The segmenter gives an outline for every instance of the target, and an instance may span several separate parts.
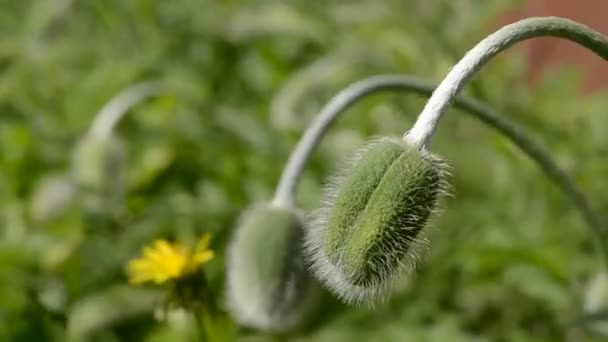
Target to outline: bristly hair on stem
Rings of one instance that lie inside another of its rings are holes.
[[[588,49],[608,62],[608,37],[584,25],[568,19],[556,17],[534,17],[525,19],[503,27],[480,42],[472,49],[454,66],[435,90],[411,129],[404,134],[403,139],[415,145],[428,148],[439,121],[455,99],[460,91],[479,69],[500,52],[519,42],[536,37],[547,36],[567,39]],[[596,243],[604,256],[603,262],[608,264],[608,227],[599,216],[595,214],[587,200],[565,173],[558,168],[550,167],[548,155],[543,156],[542,150],[532,144],[529,153],[544,169],[551,178],[559,184],[574,201],[597,236]],[[520,134],[514,134],[516,138],[527,145],[525,137]],[[517,129],[513,133],[521,133]],[[517,143],[521,147],[525,146]]]
[[[450,71],[432,95],[412,128],[404,134],[404,139],[416,145],[425,146],[430,144],[432,136],[436,130],[439,120],[449,107],[458,93],[480,68],[502,51],[519,42],[536,37],[547,36],[563,38],[576,43],[590,50],[604,59],[608,61],[608,37],[584,25],[568,19],[555,17],[534,17],[525,19],[503,27],[480,42],[463,57]]]

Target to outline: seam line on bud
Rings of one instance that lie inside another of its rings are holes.
[[[346,233],[349,235],[344,238],[344,243],[347,244],[349,243],[360,226],[361,220],[369,210],[369,209],[373,202],[372,200],[378,192],[387,176],[395,166],[400,157],[406,152],[401,150],[401,153],[394,158],[386,169],[382,176],[379,180],[374,189],[371,193],[363,208],[360,213],[358,213],[352,225],[352,229]],[[342,258],[346,250],[342,250],[339,257],[341,263],[343,262]]]
[[[346,236],[344,240],[349,240],[355,232],[361,217],[369,205],[368,201],[373,195],[376,190],[375,190],[370,193],[364,195],[360,194],[361,198],[365,198],[366,204],[359,211],[351,221],[344,222],[342,219],[342,230]],[[382,181],[382,180],[392,165],[394,165],[395,161],[402,155],[403,151],[400,151],[398,155],[391,156],[392,160],[389,166],[382,170],[383,176],[378,179],[374,184],[376,188]],[[380,140],[374,143],[377,144],[381,144],[385,141]],[[370,144],[370,149],[374,148],[374,144]],[[336,194],[336,198],[340,197],[340,193]],[[341,259],[342,255],[338,255],[337,259]],[[331,242],[332,246],[336,241]]]

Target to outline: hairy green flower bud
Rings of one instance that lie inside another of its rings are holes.
[[[306,237],[306,250],[314,273],[334,292],[343,299],[350,302],[370,302],[386,296],[392,284],[400,274],[412,266],[417,251],[424,241],[421,232],[438,206],[438,202],[446,188],[446,166],[439,159],[423,149],[410,145],[405,141],[394,139],[382,139],[371,144],[355,156],[348,172],[338,177],[326,191],[322,208],[318,210]]]
[[[305,268],[302,253],[303,223],[299,214],[292,209],[269,205],[263,205],[255,207],[245,214],[237,228],[228,250],[227,279],[227,291],[230,310],[235,319],[244,325],[259,329],[278,332],[293,329],[302,321],[311,306],[313,289],[312,280]]]

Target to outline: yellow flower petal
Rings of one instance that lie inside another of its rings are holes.
[[[203,235],[197,244],[194,254],[189,248],[176,243],[172,244],[165,240],[157,240],[150,246],[144,248],[142,254],[141,258],[131,260],[127,265],[126,271],[130,283],[137,284],[148,282],[152,282],[160,284],[172,279],[177,279],[196,271],[197,266],[206,263],[214,257],[214,252],[208,248],[210,244],[211,236],[209,233]]]
[[[143,258],[152,261],[158,261],[162,260],[164,256],[155,248],[151,247],[145,247],[143,250]]]
[[[214,258],[215,255],[213,250],[208,250],[206,251],[200,252],[195,254],[193,258],[193,263],[197,265],[200,265],[206,263]]]
[[[161,284],[167,281],[172,278],[174,278],[169,275],[160,273],[156,273],[152,279],[151,279],[154,283],[159,284]]]
[[[175,253],[175,249],[168,241],[164,240],[156,240],[154,244],[154,248],[163,256],[167,256],[171,255]]]
[[[152,280],[154,277],[154,265],[147,260],[143,259],[137,259],[128,263],[127,268],[127,273],[129,278],[129,282],[134,283],[141,283]]]
[[[205,250],[210,246],[211,238],[211,234],[209,233],[205,233],[198,242],[195,251],[195,253],[201,252]]]

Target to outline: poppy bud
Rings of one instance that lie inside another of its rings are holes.
[[[433,212],[437,209],[439,200],[446,188],[446,165],[426,150],[397,139],[381,139],[364,148],[354,159],[349,171],[337,179],[326,191],[322,207],[317,214],[306,236],[306,250],[314,273],[339,297],[349,302],[372,302],[387,295],[394,280],[411,265],[415,257],[415,252],[423,240],[421,234]]]
[[[68,208],[73,201],[75,196],[75,188],[73,183],[70,178],[63,175],[54,174],[44,177],[37,185],[30,204],[30,211],[33,219],[37,222],[46,222],[62,215]]]
[[[230,311],[239,323],[258,329],[278,332],[292,329],[300,323],[311,306],[312,282],[303,262],[302,247],[303,223],[299,214],[293,209],[272,205],[261,205],[255,207],[245,214],[237,228],[228,250],[227,281],[227,289]]]
[[[93,195],[97,198],[96,202],[102,198],[106,201],[114,202],[120,200],[123,196],[124,189],[125,165],[126,164],[124,146],[120,141],[113,137],[101,137],[91,134],[86,134],[78,144],[74,152],[72,174],[77,185],[83,190],[87,191],[89,195]]]

